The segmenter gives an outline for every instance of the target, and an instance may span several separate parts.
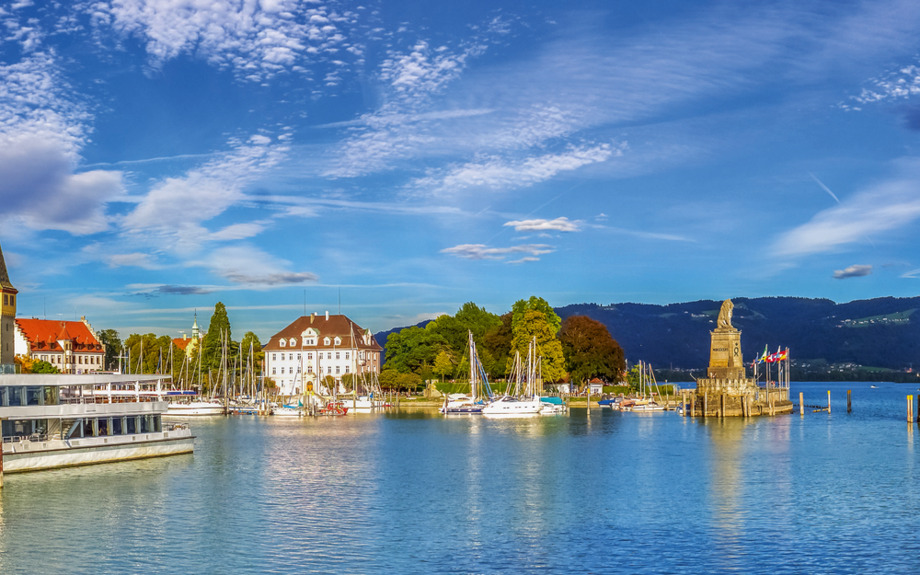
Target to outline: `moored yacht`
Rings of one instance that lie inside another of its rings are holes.
[[[2,471],[10,473],[188,453],[193,452],[194,438],[186,424],[164,424],[161,418],[167,408],[167,402],[151,391],[170,376],[93,374],[77,375],[45,374],[0,375],[0,429],[2,433]]]

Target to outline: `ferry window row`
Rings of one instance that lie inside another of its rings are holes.
[[[44,405],[57,405],[59,402],[59,391],[57,387],[51,386],[5,386],[0,388],[0,406],[21,406]]]
[[[30,419],[20,420],[14,419],[2,421],[2,438],[63,439],[73,439],[158,432],[162,431],[162,423],[160,415],[148,414],[144,415],[98,418],[59,419]]]

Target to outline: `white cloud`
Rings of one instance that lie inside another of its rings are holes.
[[[151,270],[160,268],[156,263],[150,254],[137,252],[132,253],[114,254],[104,256],[104,259],[110,268],[125,267],[136,267]]]
[[[481,45],[474,45],[458,53],[453,53],[444,47],[438,50],[432,50],[426,41],[420,41],[407,53],[393,53],[380,64],[380,78],[400,95],[414,98],[423,95],[439,92],[450,82],[458,77],[465,67],[467,58],[483,52],[486,48]]]
[[[513,255],[523,255],[524,257],[509,263],[519,263],[525,261],[538,261],[538,256],[555,252],[555,247],[544,244],[528,244],[499,248],[489,247],[483,244],[463,244],[441,250],[444,253],[466,259],[481,260],[504,260]]]
[[[799,257],[838,250],[849,244],[865,240],[871,236],[890,233],[903,228],[920,219],[920,195],[916,192],[920,184],[920,161],[905,162],[905,173],[900,177],[881,183],[844,200],[840,204],[819,213],[808,222],[781,235],[774,245],[772,252],[778,257]]]
[[[581,222],[577,220],[571,221],[564,217],[560,217],[552,220],[542,219],[519,220],[506,222],[503,226],[512,227],[518,232],[537,231],[548,231],[571,232],[580,231]]]
[[[157,231],[171,243],[165,247],[179,248],[179,244],[194,246],[205,240],[238,239],[253,235],[261,230],[263,224],[241,222],[223,229],[211,237],[200,225],[218,216],[231,207],[245,201],[244,187],[280,162],[288,150],[287,145],[262,143],[261,136],[254,136],[255,145],[235,144],[235,148],[180,177],[171,177],[160,182],[141,200],[133,211],[123,218],[123,230],[128,233]]]
[[[252,246],[240,245],[220,248],[208,254],[207,259],[193,264],[208,268],[214,273],[233,283],[250,286],[255,289],[279,286],[296,285],[316,282],[317,276],[310,272],[298,272],[289,270],[290,262],[276,258],[260,249]]]
[[[873,267],[870,265],[852,265],[842,270],[836,270],[832,276],[836,279],[845,279],[855,277],[862,277],[870,275],[872,272]]]
[[[347,64],[342,60],[343,54],[351,54],[357,61],[364,50],[350,42],[348,29],[356,24],[356,12],[340,11],[317,2],[304,3],[297,0],[218,2],[207,0],[103,0],[87,5],[96,26],[112,28],[124,34],[141,38],[153,66],[159,66],[183,53],[201,57],[217,67],[231,69],[240,78],[252,81],[262,81],[278,74],[295,71],[306,72],[304,65],[322,63],[333,67]]]
[[[871,80],[872,88],[863,88],[860,95],[851,98],[861,104],[867,104],[887,100],[906,99],[920,95],[920,66],[914,65],[909,65],[900,68],[896,71],[885,76]]]
[[[611,157],[622,153],[621,148],[615,148],[609,144],[570,146],[563,152],[546,154],[519,159],[510,159],[494,156],[451,167],[442,173],[415,180],[410,186],[415,189],[428,192],[449,193],[458,192],[473,188],[484,188],[500,190],[508,190],[527,187],[552,178],[561,172],[572,171],[587,165],[603,162]]]

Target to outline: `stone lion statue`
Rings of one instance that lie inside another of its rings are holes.
[[[717,323],[717,328],[732,328],[731,320],[733,309],[733,304],[729,298],[723,302],[718,316]]]

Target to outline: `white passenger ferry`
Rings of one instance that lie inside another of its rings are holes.
[[[81,375],[17,374],[0,376],[0,429],[2,433],[2,457],[0,461],[0,473],[11,473],[188,453],[193,452],[194,438],[186,424],[163,424],[161,417],[167,408],[167,401],[149,391],[160,387],[170,376],[131,374],[91,374]]]

